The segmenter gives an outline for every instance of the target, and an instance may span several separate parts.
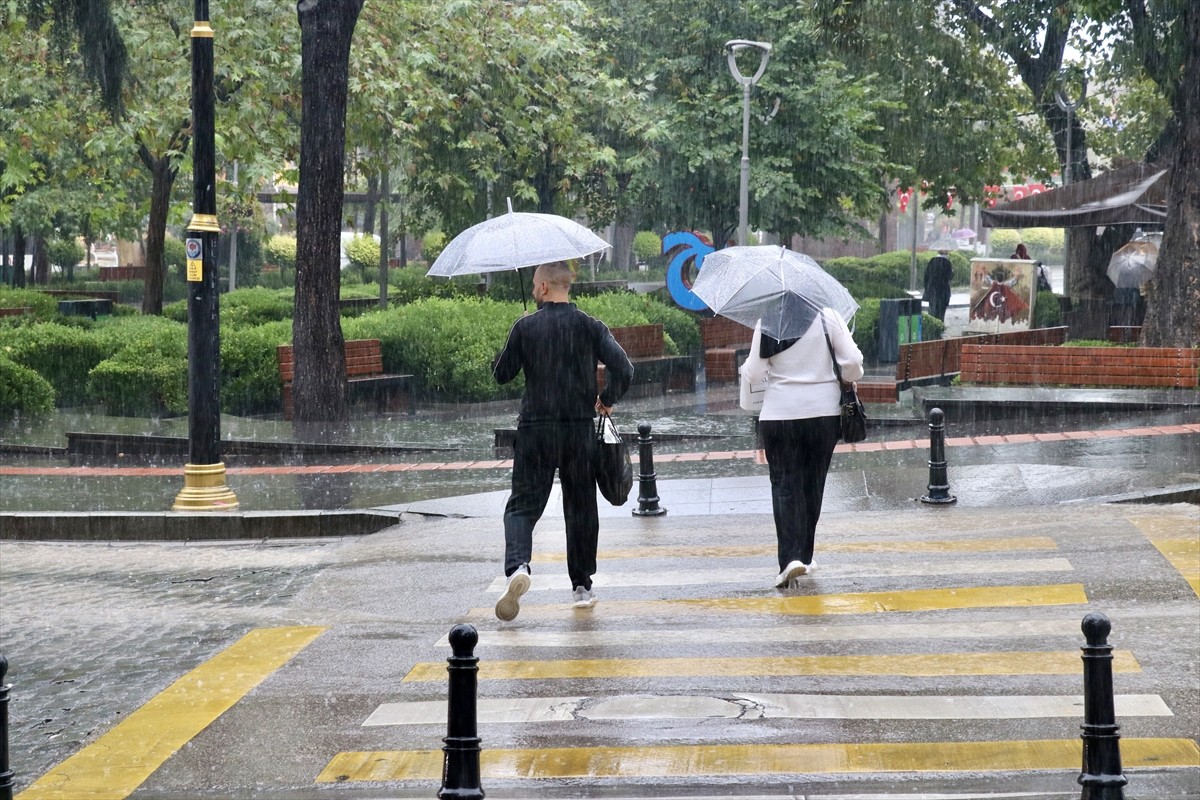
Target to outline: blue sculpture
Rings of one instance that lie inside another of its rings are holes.
[[[678,231],[667,234],[662,241],[662,251],[664,255],[675,251],[668,266],[666,283],[671,296],[680,307],[692,311],[705,311],[708,305],[693,293],[690,286],[691,280],[685,277],[684,271],[690,261],[692,265],[692,271],[696,273],[700,270],[705,256],[716,249],[702,237],[689,231]]]

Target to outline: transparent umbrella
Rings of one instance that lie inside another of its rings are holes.
[[[1138,288],[1152,277],[1156,267],[1158,248],[1153,242],[1146,240],[1129,242],[1115,252],[1110,261],[1106,274],[1117,288],[1132,289]]]
[[[550,214],[513,212],[510,199],[508,213],[481,222],[465,230],[448,243],[426,274],[433,276],[451,276],[502,271],[585,257],[606,250],[610,245],[586,227],[566,217]]]
[[[966,227],[955,230],[951,235],[951,237],[956,240],[968,240],[976,237],[976,232],[972,229]]]
[[[824,270],[809,256],[775,245],[729,247],[706,255],[692,289],[715,313],[752,327],[761,319],[763,333],[777,339],[798,338],[806,332],[822,308],[831,307],[848,323],[859,307],[846,288]]]

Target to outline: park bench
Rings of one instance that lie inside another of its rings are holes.
[[[62,299],[58,301],[58,312],[64,316],[83,316],[95,319],[100,315],[112,315],[113,301],[108,299],[92,298],[76,298],[74,299]]]
[[[1135,343],[1140,340],[1141,330],[1141,326],[1109,326],[1107,331],[1108,335],[1108,341],[1123,344]]]
[[[1200,371],[1200,349],[1160,347],[1087,347],[967,344],[962,347],[961,379],[964,383],[1042,385],[1197,388]]]
[[[411,374],[385,374],[383,369],[381,340],[376,339],[345,340],[346,381],[349,400],[353,403],[363,400],[373,401],[378,412],[413,411],[411,395]],[[292,345],[279,345],[277,349],[278,364],[283,387],[284,419],[293,419],[292,383],[294,378],[294,354]]]
[[[99,280],[104,281],[144,280],[145,276],[145,267],[141,266],[128,266],[106,267],[103,266],[99,268]]]
[[[79,289],[46,289],[38,288],[38,291],[49,296],[60,298],[86,298],[105,299],[110,301],[115,304],[119,302],[120,298],[120,292],[113,290]]]
[[[729,319],[720,316],[700,319],[700,328],[702,347],[704,354],[705,380],[710,385],[737,382],[740,363],[744,361],[749,352],[753,335],[753,329]]]
[[[652,324],[612,328],[611,332],[619,345],[624,349],[634,367],[633,386],[658,386],[661,392],[676,391],[695,391],[695,372],[693,359],[689,356],[666,355],[662,324]],[[601,391],[605,385],[605,369],[603,365],[597,365],[597,388]]]

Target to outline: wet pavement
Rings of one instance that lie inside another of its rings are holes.
[[[1169,405],[1112,393],[1059,395],[1072,414],[1033,414],[1036,395],[975,397],[1024,409],[1005,417],[958,421],[947,427],[948,477],[955,506],[926,506],[929,450],[923,403],[968,399],[969,390],[946,386],[868,410],[877,422],[867,443],[839,449],[829,480],[814,572],[793,589],[777,592],[769,489],[749,418],[735,408],[730,389],[636,400],[621,408],[623,419],[652,421],[656,431],[723,436],[666,443],[655,449],[662,517],[634,518],[631,509],[603,506],[598,603],[590,612],[569,608],[558,493],[537,531],[533,585],[512,625],[495,620],[508,466],[491,448],[493,430],[513,424],[511,406],[438,410],[423,417],[355,420],[356,442],[453,445],[457,450],[231,465],[229,481],[245,507],[279,523],[274,532],[243,541],[126,541],[117,523],[91,542],[4,541],[17,520],[71,509],[96,518],[103,509],[159,517],[181,486],[181,464],[148,458],[72,462],[61,454],[7,451],[0,466],[0,647],[10,662],[12,766],[20,800],[255,798],[266,800],[433,797],[437,793],[444,724],[446,632],[459,621],[478,627],[484,787],[495,798],[760,797],[858,800],[1079,797],[1080,619],[1095,610],[1113,619],[1117,703],[1129,800],[1200,799],[1200,421],[1194,394],[1171,393]],[[359,536],[306,531],[301,510],[363,509],[398,521]],[[230,420],[238,436],[293,436],[275,420]],[[30,448],[62,442],[61,428],[19,434]],[[59,424],[110,432],[109,421],[80,414]]]

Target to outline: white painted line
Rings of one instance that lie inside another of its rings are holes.
[[[672,645],[700,645],[724,643],[754,643],[759,644],[834,641],[876,641],[905,639],[1006,638],[1029,636],[1067,636],[1082,640],[1079,618],[1039,619],[1013,619],[959,622],[891,623],[848,625],[824,624],[763,627],[659,629],[613,631],[609,630],[545,631],[511,629],[479,631],[479,648],[510,647],[559,647],[564,648]],[[444,636],[436,645],[449,647],[448,637]]]
[[[981,560],[909,559],[902,563],[870,564],[856,563],[818,564],[814,571],[814,578],[891,577],[1067,572],[1074,571],[1068,559],[1057,557],[1024,559],[1004,558]],[[776,574],[770,563],[761,567],[697,570],[626,571],[597,574],[593,580],[593,587],[651,587],[748,583],[770,585]],[[547,590],[570,591],[572,587],[563,567],[536,565],[530,591]],[[486,591],[498,593],[504,590],[505,578],[497,577]]]
[[[1082,718],[1084,697],[1063,695],[909,696],[760,694],[732,693],[727,698],[695,695],[621,695],[597,698],[568,697],[483,698],[477,702],[477,721],[482,724],[518,724],[580,720],[761,719],[915,720]],[[445,724],[447,708],[444,700],[381,704],[362,725],[367,726]],[[1118,718],[1174,716],[1159,695],[1119,695],[1114,698]]]

